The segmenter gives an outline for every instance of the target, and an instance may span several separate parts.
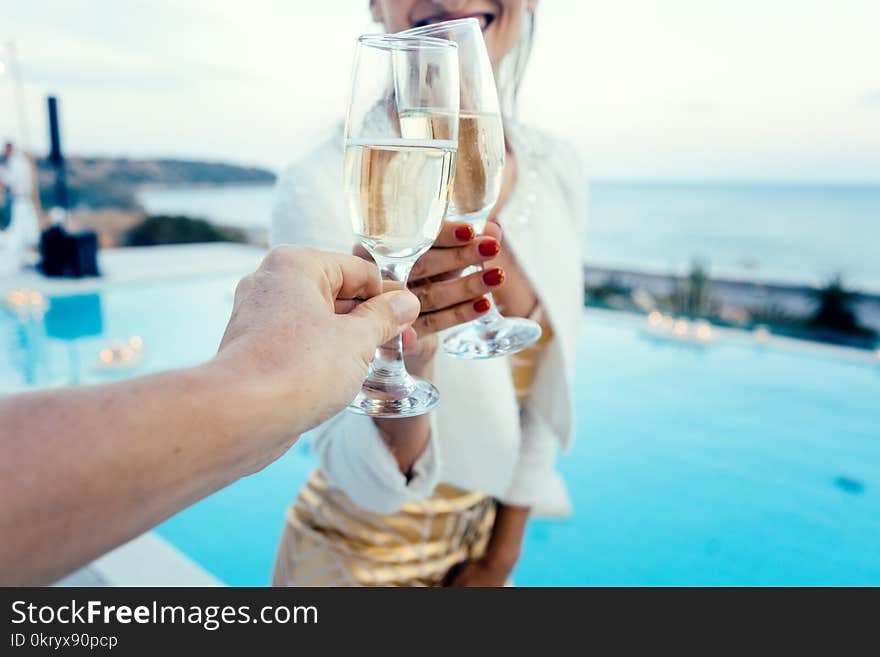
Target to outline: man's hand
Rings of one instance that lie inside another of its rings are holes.
[[[374,264],[350,255],[322,253],[314,250],[283,245],[271,251],[256,272],[244,278],[237,287],[232,315],[219,349],[217,361],[234,369],[236,378],[242,378],[266,402],[265,428],[289,435],[300,433],[320,423],[342,409],[355,396],[365,377],[376,347],[404,331],[417,319],[420,304],[414,295],[404,290],[382,293],[382,279]]]

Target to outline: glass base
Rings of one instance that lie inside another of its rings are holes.
[[[348,407],[351,412],[378,418],[401,418],[417,416],[430,412],[438,405],[440,396],[436,387],[426,380],[407,374],[403,377],[394,379],[368,378],[358,394]]]
[[[487,325],[480,325],[477,321],[469,323],[445,338],[443,342],[443,348],[446,353],[456,357],[467,359],[488,359],[516,353],[525,349],[533,344],[541,337],[542,331],[540,326],[531,320],[507,317]]]

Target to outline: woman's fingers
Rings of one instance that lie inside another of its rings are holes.
[[[480,237],[465,246],[457,248],[432,248],[419,259],[412,271],[410,279],[414,281],[444,273],[453,270],[459,270],[469,266],[481,264],[497,256],[500,251],[500,242],[492,237]]]
[[[444,221],[439,234],[432,247],[443,248],[459,247],[464,245],[478,237],[470,224],[461,222]],[[497,222],[492,221],[488,221],[485,228],[482,236],[494,238],[500,242],[502,237],[501,229]]]
[[[364,246],[360,244],[356,244],[352,250],[353,255],[368,261],[373,261],[372,257]]]
[[[501,243],[503,234],[500,224],[494,220],[488,220],[484,228],[483,237],[492,237],[496,239]]]
[[[461,278],[411,287],[410,289],[419,299],[421,303],[421,313],[429,313],[444,309],[477,298],[500,287],[504,282],[504,271],[500,268],[493,268],[485,271],[477,272]]]
[[[346,314],[350,312],[362,302],[362,300],[354,299],[336,299],[334,302],[334,312],[337,314]]]
[[[403,350],[406,352],[413,349],[419,340],[418,334],[412,326],[410,326],[401,334]]]
[[[423,279],[442,280],[459,277],[461,270],[467,267],[480,264],[495,257],[500,250],[502,232],[497,222],[488,220],[483,235],[477,236],[469,224],[460,222],[443,222],[440,233],[429,251],[421,257],[414,267],[409,277],[411,282]],[[353,255],[372,262],[372,257],[363,245],[357,243],[353,248]]]
[[[482,263],[495,257],[500,250],[502,235],[501,227],[495,221],[488,221],[486,225],[484,235],[477,236],[470,224],[459,222],[444,222],[440,232],[431,249],[419,259],[410,275],[410,281],[416,281],[423,278],[433,277]]]
[[[469,300],[452,307],[439,311],[420,315],[412,326],[420,336],[426,336],[460,324],[466,323],[488,312],[490,305],[487,297],[481,297],[475,300]]]

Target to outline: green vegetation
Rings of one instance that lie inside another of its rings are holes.
[[[711,281],[705,268],[696,262],[687,276],[673,281],[668,294],[652,294],[641,288],[633,288],[623,283],[619,274],[610,273],[602,283],[585,286],[585,305],[626,311],[645,312],[656,310],[673,316],[707,320],[715,324],[747,328],[763,325],[770,326],[774,333],[804,339],[816,340],[872,349],[876,347],[878,332],[861,324],[856,309],[861,295],[847,289],[841,277],[836,275],[823,287],[812,293],[816,308],[811,314],[789,308],[771,297],[760,306],[760,297],[755,297],[752,304],[735,299],[724,303],[713,295]]]
[[[797,326],[803,324],[803,318],[785,309],[781,304],[770,302],[763,305],[749,313],[751,318],[751,323],[757,325],[780,326]]]
[[[202,219],[196,219],[184,216],[175,216],[157,215],[147,217],[144,221],[130,229],[124,236],[124,241],[127,246],[150,246],[166,244],[176,244],[218,242],[229,242],[246,243],[247,239],[243,232],[235,228],[221,227],[216,226]]]
[[[665,305],[667,309],[675,314],[693,318],[710,317],[718,313],[718,305],[714,301],[711,294],[711,283],[706,269],[701,263],[695,262],[692,266],[690,273],[682,282],[676,285]]]
[[[809,317],[806,321],[807,326],[814,329],[824,330],[875,337],[876,332],[868,328],[861,326],[854,308],[858,295],[846,288],[842,276],[838,274],[831,278],[825,285],[814,293],[817,308],[813,316]]]
[[[615,305],[615,302],[628,299],[632,293],[632,289],[622,283],[617,276],[611,275],[598,285],[595,286],[585,285],[585,302],[588,305],[603,306]]]

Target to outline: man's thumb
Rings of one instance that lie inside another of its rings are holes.
[[[420,309],[420,304],[418,298],[408,290],[397,290],[378,295],[360,304],[348,314],[348,318],[357,319],[359,335],[369,339],[372,343],[370,347],[375,348],[397,336],[417,319]]]

